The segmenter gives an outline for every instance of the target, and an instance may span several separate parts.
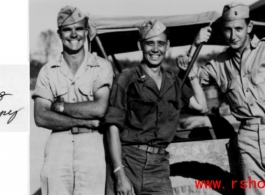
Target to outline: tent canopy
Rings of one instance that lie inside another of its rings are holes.
[[[119,53],[123,53],[128,52],[137,51],[138,28],[145,20],[150,19],[158,19],[167,26],[170,32],[170,43],[172,47],[187,45],[191,44],[195,36],[201,28],[208,25],[212,23],[213,32],[211,38],[207,44],[216,45],[226,45],[222,35],[220,25],[219,26],[220,18],[220,13],[216,12],[206,12],[199,14],[182,15],[164,16],[120,16],[114,17],[92,16],[91,18],[92,22],[96,29],[98,37],[100,38],[103,47],[108,55]],[[259,22],[254,22],[255,24],[254,31],[260,38],[264,36],[265,28],[265,23]],[[92,50],[100,54],[101,54],[100,47],[92,41]]]

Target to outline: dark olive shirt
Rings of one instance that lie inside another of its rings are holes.
[[[181,94],[180,87],[181,81],[173,74],[175,73],[162,70],[162,80],[161,89],[159,90],[155,82],[144,70],[140,64],[134,68],[118,75],[115,79],[111,93],[109,107],[105,117],[105,124],[117,126],[120,130],[120,137],[123,145],[142,144],[147,144],[151,146],[164,146],[170,143],[173,139],[177,128],[179,115],[181,107],[189,104],[189,100],[193,95],[192,90],[185,85],[184,86]]]

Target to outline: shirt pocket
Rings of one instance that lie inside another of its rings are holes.
[[[65,101],[65,97],[64,96],[68,93],[67,86],[65,85],[56,85],[55,88],[55,98],[56,100]]]
[[[175,119],[175,117],[179,115],[180,108],[181,106],[179,101],[174,100],[170,100],[169,102],[168,100],[168,106],[169,120],[172,119],[176,120]]]
[[[265,67],[264,69],[265,65],[265,64],[263,64],[261,65],[262,69],[261,67],[256,74],[252,74],[251,78],[251,82],[252,82],[257,91],[258,98],[257,96],[257,98],[260,103],[265,104]]]
[[[127,109],[131,111],[131,117],[136,119],[137,121],[142,122],[144,121],[146,117],[151,115],[155,113],[156,111],[155,106],[155,102],[147,101],[140,99],[129,99],[128,101],[129,108]]]
[[[90,87],[86,85],[80,85],[78,88],[83,100],[85,101],[88,100],[93,101],[94,98],[93,95],[91,87]]]
[[[227,98],[230,103],[230,106],[234,108],[240,107],[242,106],[242,102],[243,100],[241,96],[239,91],[240,89],[240,87],[237,81],[237,79],[232,79],[232,80],[228,82],[228,85],[226,93]]]

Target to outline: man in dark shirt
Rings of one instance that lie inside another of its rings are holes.
[[[174,73],[163,70],[161,65],[169,48],[169,41],[167,36],[166,27],[159,20],[145,21],[139,30],[140,38],[137,45],[143,54],[143,62],[136,67],[117,76],[111,92],[110,103],[105,119],[106,124],[109,126],[107,137],[112,165],[108,165],[108,173],[106,193],[124,195],[139,194],[173,194],[171,183],[169,177],[169,167],[168,154],[165,150],[169,143],[173,140],[178,122],[179,113],[182,106],[188,106],[193,109],[203,112],[207,110],[205,97],[197,79],[190,73],[189,78],[193,91],[185,85],[181,91],[180,82]]]

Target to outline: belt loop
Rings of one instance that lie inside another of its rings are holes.
[[[262,117],[260,120],[261,124],[265,125],[265,117]]]
[[[79,128],[77,127],[73,127],[71,130],[72,134],[78,134],[79,132]]]

